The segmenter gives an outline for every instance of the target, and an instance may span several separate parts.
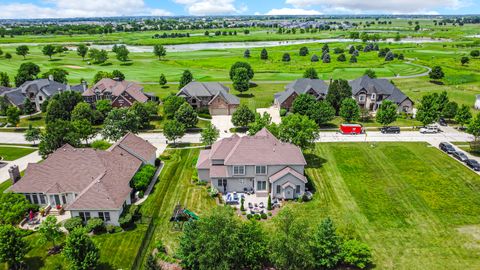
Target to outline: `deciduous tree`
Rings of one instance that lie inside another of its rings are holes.
[[[441,66],[436,66],[432,68],[432,69],[429,73],[429,77],[434,80],[438,80],[443,78],[444,77],[444,73]]]
[[[376,121],[382,125],[387,126],[392,123],[396,121],[398,115],[397,110],[398,110],[398,106],[396,104],[389,100],[383,100],[377,111],[376,116]]]
[[[246,105],[242,104],[235,110],[235,111],[232,115],[232,122],[235,127],[246,127],[255,120],[255,115],[252,110],[249,109]]]
[[[21,269],[21,265],[25,256],[28,251],[28,246],[26,242],[23,238],[21,233],[16,228],[11,225],[0,225],[0,262],[7,264],[8,268],[14,270]]]
[[[335,226],[330,218],[328,218],[323,220],[319,226],[314,230],[311,249],[315,264],[318,269],[331,269],[335,268],[338,264],[340,260],[341,244],[341,238],[337,235]]]
[[[307,116],[302,115],[298,114],[290,114],[283,118],[281,123],[278,128],[278,137],[281,141],[292,143],[302,148],[306,148],[311,146],[319,136],[319,128],[317,124]]]
[[[455,116],[455,121],[463,127],[468,123],[470,122],[472,118],[472,113],[471,115],[470,109],[467,105],[463,104],[462,104],[458,110],[456,115]]]
[[[186,103],[185,99],[181,97],[174,95],[168,95],[163,101],[163,109],[165,114],[167,118],[173,118],[175,114],[175,112],[179,109],[182,104]]]
[[[159,83],[162,87],[166,85],[167,84],[167,80],[164,74],[162,74],[164,73],[160,74]]]
[[[25,62],[27,63],[22,63],[19,68],[15,77],[15,83],[17,87],[18,87],[24,83],[24,82],[37,79],[37,75],[41,72],[39,66],[31,62]]]
[[[241,67],[234,69],[234,75],[232,80],[233,82],[233,86],[235,90],[241,92],[241,93],[247,91],[249,88],[249,79],[248,70],[245,68]]]
[[[195,127],[195,126],[198,122],[198,117],[197,112],[193,109],[191,105],[185,102],[178,108],[178,109],[175,113],[175,119],[179,122],[183,124],[186,128],[190,128]]]
[[[154,47],[154,55],[158,57],[159,60],[161,60],[163,56],[164,58],[166,55],[166,50],[164,46],[159,44],[156,44]]]
[[[339,114],[343,119],[349,123],[358,120],[360,116],[360,109],[356,102],[357,101],[352,98],[345,98],[342,102]]]
[[[55,49],[55,46],[53,45],[47,44],[49,45],[45,45],[42,49],[42,53],[47,56],[51,59],[53,54],[57,53]]]
[[[35,145],[37,140],[38,142],[41,138],[41,133],[40,128],[35,128],[30,124],[24,135],[26,141],[31,142]]]
[[[193,81],[193,77],[192,73],[188,70],[185,70],[183,73],[179,82],[179,89],[181,89],[189,83]]]
[[[54,249],[55,249],[57,242],[63,235],[62,231],[60,229],[60,224],[57,223],[57,219],[55,216],[49,215],[40,225],[38,229],[38,231],[42,237],[43,242],[51,242]]]
[[[427,125],[432,123],[438,120],[439,116],[439,113],[437,99],[437,95],[431,94],[429,95],[425,95],[423,96],[418,109],[416,116],[417,120],[421,121],[424,125]]]
[[[230,78],[232,81],[234,77],[238,68],[245,68],[247,71],[248,78],[249,80],[253,79],[254,75],[254,72],[250,64],[245,62],[235,62],[231,67],[229,73]]]
[[[65,245],[63,249],[63,254],[70,264],[71,269],[80,270],[84,270],[95,269],[98,264],[100,256],[99,251],[95,244],[82,228],[78,228],[70,232],[66,240]]]
[[[23,105],[23,112],[25,115],[29,115],[33,114],[36,110],[35,104],[28,98],[26,98]]]
[[[10,80],[8,74],[5,72],[0,72],[0,86],[9,87],[10,87]]]
[[[101,132],[103,138],[108,139],[112,141],[116,141],[123,137],[127,132],[138,133],[141,126],[141,122],[140,117],[136,115],[134,111],[130,110],[127,108],[120,108],[118,109],[114,109],[110,111],[105,119],[104,123],[104,127]]]
[[[6,119],[8,123],[15,127],[20,122],[20,118],[21,112],[18,108],[14,106],[10,106],[7,110],[6,113],[7,119]]]
[[[207,146],[209,146],[211,145],[218,139],[219,135],[219,131],[215,126],[210,123],[208,123],[207,127],[202,130],[201,135],[201,142]]]
[[[77,54],[82,57],[82,60],[85,60],[85,56],[87,55],[89,49],[86,45],[82,44],[77,47]]]
[[[24,57],[25,60],[26,56],[27,55],[29,54],[29,50],[28,46],[24,45],[21,45],[16,48],[16,54]]]
[[[67,76],[69,75],[68,71],[65,70],[60,68],[53,68],[42,74],[42,78],[48,79],[49,77],[50,79],[50,75],[52,76],[54,81],[62,83],[67,83]]]
[[[173,141],[175,145],[176,144],[176,140],[184,136],[186,129],[184,125],[176,120],[169,120],[165,122],[164,127],[164,134],[167,139]]]
[[[367,69],[366,71],[365,69],[364,75],[366,75],[371,78],[373,79],[377,78],[376,72],[375,71],[371,69]]]

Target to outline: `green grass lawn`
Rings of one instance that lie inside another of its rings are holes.
[[[20,119],[20,121],[18,125],[18,127],[22,127],[27,128],[31,125],[33,127],[44,127],[45,125],[45,117],[43,113],[37,115],[35,115]]]
[[[30,148],[12,147],[4,146],[0,146],[0,157],[7,161],[12,161],[27,155],[35,151],[36,151],[36,149]]]
[[[373,251],[376,269],[456,269],[480,269],[480,243],[478,239],[478,231],[480,227],[480,179],[478,175],[452,159],[441,151],[422,143],[325,143],[316,145],[314,151],[306,155],[309,166],[306,173],[317,189],[312,202],[301,204],[291,204],[297,213],[315,224],[325,217],[330,215],[337,222],[340,231],[353,233],[369,244]]]

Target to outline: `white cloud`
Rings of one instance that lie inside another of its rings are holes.
[[[404,0],[382,1],[349,0],[286,0],[286,4],[292,5],[296,8],[305,8],[313,6],[320,6],[326,10],[339,11],[346,11],[344,13],[360,13],[377,12],[397,14],[428,13],[432,13],[434,9],[442,8],[453,9],[457,9],[465,6],[469,4],[469,0]]]
[[[46,0],[42,6],[33,4],[11,3],[4,5],[0,8],[0,18],[4,19],[15,18],[57,18],[80,17],[105,17],[112,16],[135,15],[170,16],[174,14],[170,12],[162,9],[154,9],[146,6],[143,0],[117,0],[113,3],[107,0],[83,0],[79,1],[63,0]]]
[[[316,10],[311,9],[291,8],[282,8],[280,9],[273,9],[267,12],[265,15],[321,15],[322,13]]]
[[[201,16],[206,15],[230,15],[242,13],[248,10],[247,5],[242,5],[238,7],[235,4],[235,0],[173,0],[175,3],[185,5],[185,10],[191,15]]]

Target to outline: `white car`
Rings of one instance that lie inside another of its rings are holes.
[[[440,129],[436,126],[430,125],[432,126],[428,126],[420,128],[420,133],[425,134],[432,134],[440,132]]]

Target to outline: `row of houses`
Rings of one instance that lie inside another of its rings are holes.
[[[412,113],[413,107],[413,101],[387,79],[374,79],[367,76],[363,76],[348,83],[352,89],[352,94],[359,106],[373,112],[377,110],[383,100],[390,100],[397,104],[400,112]],[[195,81],[188,84],[179,91],[177,95],[185,98],[188,103],[193,107],[199,109],[208,109],[211,115],[231,115],[240,104],[238,97],[229,93],[230,89],[221,83],[215,82],[197,82]],[[318,100],[324,100],[328,92],[329,85],[322,80],[301,78],[294,81],[286,86],[284,91],[274,94],[274,105],[283,109],[290,110],[294,100],[299,94],[307,94],[311,95]]]

